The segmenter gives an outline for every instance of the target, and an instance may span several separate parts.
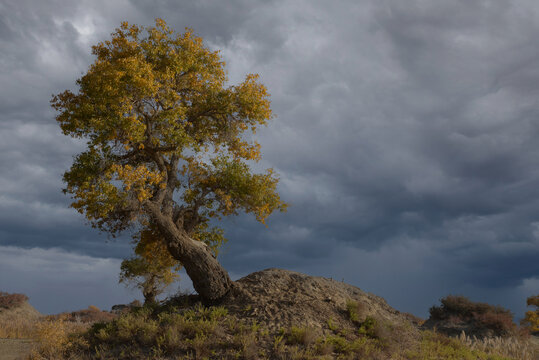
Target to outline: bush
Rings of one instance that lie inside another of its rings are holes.
[[[48,317],[36,323],[35,328],[35,338],[38,346],[31,352],[30,360],[55,359],[63,359],[66,352],[75,346],[80,346],[84,344],[83,333],[88,330],[90,324],[74,323],[67,320],[67,315],[64,316]]]
[[[350,300],[346,302],[346,307],[348,315],[351,321],[355,323],[360,323],[364,321],[365,317],[365,306],[363,303],[359,303],[355,301]]]
[[[474,318],[478,323],[480,327],[484,327],[493,330],[497,334],[507,334],[515,330],[515,325],[510,314],[503,313],[499,313],[485,312],[487,313],[475,314]]]
[[[447,320],[454,324],[463,323],[472,323],[474,327],[483,329],[490,330],[496,335],[506,335],[512,332],[517,328],[513,321],[513,316],[510,311],[501,307],[479,302],[473,302],[466,297],[450,295],[440,300],[442,306],[434,306],[429,309],[431,319],[438,320]]]
[[[66,321],[75,322],[89,323],[102,322],[107,322],[116,319],[117,315],[104,311],[102,311],[98,308],[92,305],[91,305],[86,309],[80,310],[69,313],[64,313],[57,315],[52,315],[48,317],[51,319],[56,319],[61,318]]]
[[[26,295],[17,293],[10,294],[6,292],[0,292],[0,308],[9,309],[15,308],[20,306],[28,300],[28,298]]]
[[[311,328],[305,327],[307,328],[293,327],[289,331],[287,339],[287,343],[300,345],[309,346],[315,342],[317,338],[316,332]]]

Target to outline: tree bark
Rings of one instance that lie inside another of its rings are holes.
[[[144,301],[144,305],[155,304],[156,302],[156,294],[155,292],[150,290],[151,291],[143,291]]]
[[[192,281],[194,288],[205,301],[213,302],[222,298],[228,293],[232,286],[232,282],[227,272],[212,254],[207,245],[202,242],[191,239],[183,232],[179,230],[169,216],[154,213],[153,216],[157,224],[159,229],[166,241],[168,250],[173,257],[181,262]]]

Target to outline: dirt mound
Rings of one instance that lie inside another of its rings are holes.
[[[394,324],[410,325],[415,329],[409,317],[390,307],[383,298],[363,291],[358,288],[345,283],[326,278],[309,276],[301,273],[273,268],[261,271],[253,273],[237,281],[233,289],[223,303],[231,313],[235,313],[244,318],[249,318],[266,327],[271,331],[277,331],[295,326],[314,328],[325,334],[331,333],[333,328],[353,328],[353,321],[360,323],[370,316],[378,321]],[[355,318],[352,322],[351,317]]]

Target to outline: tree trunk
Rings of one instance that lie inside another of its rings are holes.
[[[144,301],[144,305],[154,304],[157,302],[156,299],[156,292],[151,290],[143,290]]]
[[[190,238],[179,230],[170,218],[161,214],[157,215],[153,214],[158,226],[167,243],[167,247],[170,253],[175,259],[180,261],[193,283],[194,288],[205,301],[213,302],[225,296],[232,287],[232,282],[227,272],[221,265],[213,255],[207,246],[202,242],[194,240]]]

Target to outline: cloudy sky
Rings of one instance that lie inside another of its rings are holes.
[[[61,134],[49,102],[52,94],[75,88],[75,82],[93,61],[89,47],[106,38],[123,21],[150,26],[158,16],[179,32],[190,26],[213,49],[220,49],[227,66],[231,85],[242,80],[247,73],[259,73],[271,94],[275,120],[256,135],[263,148],[263,166],[273,167],[281,178],[279,193],[290,205],[288,213],[271,216],[268,229],[245,215],[224,222],[229,240],[220,259],[234,279],[267,267],[280,267],[344,281],[385,298],[393,307],[422,316],[445,295],[458,294],[510,308],[519,319],[524,315],[526,297],[539,292],[539,4],[535,1],[435,1],[420,0],[280,1],[67,0],[27,1],[0,0],[0,291],[27,293],[36,309],[48,313],[84,308],[91,304],[104,308],[142,296],[117,284],[119,263],[132,252],[128,237],[113,241],[91,229],[69,205],[70,199],[63,195],[61,177],[83,145]],[[190,286],[186,279],[179,284],[184,290]]]

